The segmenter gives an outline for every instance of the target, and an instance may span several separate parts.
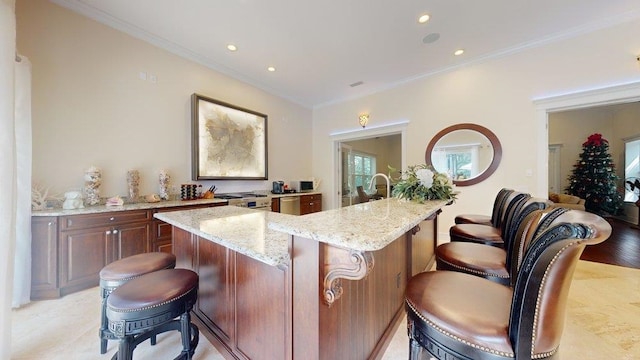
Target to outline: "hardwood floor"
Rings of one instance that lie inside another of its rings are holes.
[[[584,260],[626,267],[640,269],[640,230],[631,226],[631,224],[615,219],[608,219],[613,229],[611,237],[607,240],[597,245],[587,246],[580,259]]]

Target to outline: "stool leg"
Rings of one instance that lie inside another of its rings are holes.
[[[133,336],[126,336],[120,340],[117,355],[117,360],[132,360],[133,358],[132,354],[135,347],[131,347],[131,343],[133,339]]]
[[[101,324],[99,332],[100,342],[100,352],[101,354],[105,354],[107,349],[107,343],[106,332],[108,331],[107,327],[106,308],[106,302],[107,298],[103,296],[101,304]]]
[[[182,354],[188,354],[190,351],[191,334],[190,323],[190,313],[187,311],[180,316],[181,329],[180,330],[183,348]],[[190,355],[186,358],[190,359]]]

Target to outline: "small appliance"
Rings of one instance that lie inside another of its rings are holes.
[[[275,194],[282,194],[285,192],[284,185],[284,181],[273,181],[272,186],[272,193]]]
[[[309,180],[310,181],[304,180],[301,180],[297,181],[292,181],[291,183],[295,190],[299,192],[310,192],[314,191],[314,185],[313,181]]]

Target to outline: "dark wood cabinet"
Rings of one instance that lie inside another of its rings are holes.
[[[318,212],[322,211],[322,194],[311,194],[307,195],[300,195],[300,215],[303,215],[311,213]]]
[[[272,198],[271,201],[271,211],[274,212],[280,212],[280,198]]]
[[[61,296],[90,287],[97,286],[99,282],[99,272],[107,263],[107,254],[113,246],[112,236],[106,233],[110,231],[110,227],[96,227],[94,228],[61,231],[59,240],[60,262],[58,275]]]
[[[31,224],[32,236],[32,245],[31,298],[35,300],[39,299],[59,297],[57,270],[58,264],[58,217],[34,217]]]
[[[290,291],[288,283],[290,276],[287,267],[274,267],[240,254],[223,246],[175,227],[173,233],[174,250],[177,258],[177,266],[187,267],[199,273],[199,290],[198,299],[193,311],[198,321],[202,323],[201,332],[213,343],[225,348],[238,359],[291,359],[291,349],[288,341],[290,328],[290,304],[285,296]]]
[[[153,214],[158,211],[172,211],[226,205],[227,202],[180,206],[158,209],[132,210],[105,212],[101,213],[58,216],[32,216],[32,275],[31,298],[37,300],[57,298],[80,290],[99,285],[99,271],[108,263],[133,255],[154,251],[172,252],[172,237],[170,225],[153,218]]]
[[[150,251],[151,219],[151,212],[147,210],[133,210],[128,211],[66,216],[61,217],[61,227],[59,237],[59,251],[60,255],[59,276],[60,296],[94,286],[99,285],[99,272],[105,265],[122,258]]]

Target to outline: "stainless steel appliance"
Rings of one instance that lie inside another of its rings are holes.
[[[254,193],[238,193],[216,194],[215,197],[219,199],[223,199],[228,200],[229,205],[232,206],[244,207],[258,210],[271,211],[271,200],[266,194]]]
[[[300,215],[300,196],[286,196],[280,198],[280,213],[287,214],[296,215]]]
[[[297,192],[311,192],[314,190],[314,186],[313,181],[307,180],[300,180],[298,181],[293,181],[290,183],[290,187],[291,187]]]

